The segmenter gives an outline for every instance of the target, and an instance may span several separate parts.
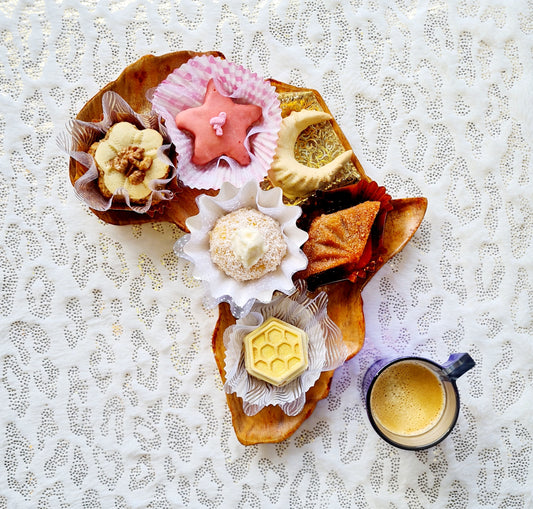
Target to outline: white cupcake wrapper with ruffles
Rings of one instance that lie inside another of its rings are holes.
[[[174,249],[177,255],[190,261],[193,277],[202,281],[205,289],[207,306],[212,307],[221,302],[229,302],[233,316],[242,317],[248,313],[255,299],[268,304],[276,290],[290,295],[295,289],[292,276],[307,266],[307,258],[300,248],[309,235],[295,225],[301,213],[301,207],[284,205],[280,188],[262,190],[257,182],[249,181],[240,189],[224,182],[217,196],[201,195],[197,198],[199,213],[187,219],[186,225],[190,232],[175,243]],[[209,233],[219,218],[233,211],[245,207],[254,208],[275,219],[279,224],[287,246],[287,252],[277,269],[256,280],[239,281],[228,276],[212,262],[209,250]]]
[[[277,296],[268,304],[254,303],[249,314],[225,330],[223,339],[226,352],[225,357],[225,365],[226,381],[224,385],[225,393],[235,393],[243,402],[243,410],[249,417],[256,414],[268,405],[280,406],[285,414],[293,416],[301,412],[304,406],[306,393],[315,383],[323,371],[333,370],[343,364],[346,359],[348,351],[339,328],[327,315],[327,295],[322,291],[314,299],[307,298],[305,282],[298,280],[297,291],[290,296]],[[305,331],[308,336],[308,367],[299,377],[283,386],[278,387],[250,375],[246,370],[243,343],[245,337],[270,317],[274,317],[291,324]]]

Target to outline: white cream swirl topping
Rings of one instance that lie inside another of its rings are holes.
[[[263,236],[257,228],[249,227],[244,227],[244,228],[237,230],[232,237],[231,245],[234,253],[241,261],[243,266],[247,269],[255,265],[265,252],[265,244]]]

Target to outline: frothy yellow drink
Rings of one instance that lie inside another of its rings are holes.
[[[416,361],[400,361],[387,368],[377,379],[374,384],[371,395],[370,404],[372,413],[376,421],[391,432],[399,435],[410,436],[421,434],[430,429],[438,422],[443,412],[445,404],[445,392],[442,383],[434,372]]]

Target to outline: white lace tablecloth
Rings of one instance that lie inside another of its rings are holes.
[[[533,151],[533,4],[527,1],[467,0],[384,0],[170,1],[148,2],[124,0],[0,1],[0,221],[0,507],[153,508],[368,507],[533,508],[533,417]],[[75,198],[68,177],[68,158],[56,147],[56,136],[92,95],[143,54],[212,49],[266,77],[320,90],[367,172],[395,198],[425,195],[430,203],[423,224],[405,250],[379,272],[364,291],[367,336],[362,352],[335,372],[330,394],[294,435],[280,444],[243,446],[236,439],[210,345],[217,312],[202,307],[200,286],[189,278],[186,263],[176,258],[171,248],[182,233],[173,225],[113,226],[103,222]],[[463,402],[457,426],[446,440],[432,450],[416,453],[395,449],[379,439],[368,423],[360,389],[363,374],[373,359],[388,353],[417,353],[444,362],[452,352],[470,352],[478,365],[458,381]]]

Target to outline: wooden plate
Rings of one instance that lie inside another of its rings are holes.
[[[322,372],[318,382],[306,393],[306,402],[301,413],[293,417],[288,416],[278,407],[268,406],[252,417],[246,415],[243,410],[242,400],[233,394],[227,394],[227,400],[232,416],[233,427],[240,442],[245,445],[260,443],[279,442],[291,436],[311,414],[319,401],[328,395],[330,388],[333,371]],[[363,346],[365,333],[365,324],[361,292],[372,276],[356,282],[344,281],[321,287],[328,295],[328,315],[340,328],[349,353],[348,360],[356,355]],[[381,266],[389,260],[402,249],[418,228],[425,213],[428,201],[424,198],[392,200],[393,210],[388,213],[383,237],[385,250]],[[225,381],[224,361],[225,353],[223,338],[224,330],[235,322],[228,305],[222,304],[219,308],[219,317],[213,336],[213,349],[218,368],[223,381]]]
[[[220,52],[199,53],[184,51],[158,56],[148,55],[127,67],[117,79],[102,89],[85,105],[76,118],[85,121],[99,121],[102,117],[101,99],[104,92],[111,90],[120,94],[137,113],[148,113],[152,106],[146,98],[146,91],[160,83],[176,68],[195,56],[208,54],[225,58]],[[305,406],[298,416],[290,417],[284,414],[279,407],[267,407],[252,417],[244,414],[241,400],[232,393],[226,396],[237,438],[244,445],[279,442],[289,437],[311,414],[319,401],[327,396],[329,392],[333,371],[324,372],[313,387],[307,392]],[[344,281],[321,287],[328,295],[328,314],[340,328],[351,358],[357,354],[364,344],[365,324],[361,291],[373,275],[359,280],[355,283]],[[392,200],[393,209],[388,213],[384,228],[383,243],[385,250],[380,267],[401,250],[416,232],[424,216],[427,206],[427,198],[416,198]],[[198,213],[195,198],[206,191],[180,187],[174,200],[160,212],[152,216],[126,210],[92,211],[102,220],[117,225],[165,221],[174,223],[183,230],[187,231],[185,223],[187,218]],[[220,304],[219,315],[212,338],[212,347],[221,378],[225,382],[223,333],[227,327],[236,323],[227,304]],[[331,113],[317,90],[296,87],[274,80],[270,80],[278,92],[311,92],[325,112]],[[85,172],[84,168],[71,159],[69,169],[72,184]],[[352,149],[337,123],[333,119],[332,124],[338,138],[346,150]],[[370,180],[354,154],[352,162],[363,179]],[[209,190],[210,195],[218,192]]]

